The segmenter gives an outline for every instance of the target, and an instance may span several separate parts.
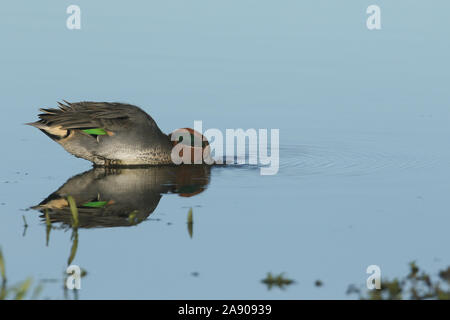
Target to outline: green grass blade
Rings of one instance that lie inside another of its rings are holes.
[[[2,279],[2,282],[6,282],[6,273],[5,264],[2,251],[0,247],[0,275]]]
[[[26,231],[28,227],[28,225],[26,219],[24,215],[22,215],[23,220],[24,224],[24,227],[22,236],[24,237],[26,235]]]
[[[36,300],[40,295],[43,290],[43,286],[41,282],[33,291],[31,298],[32,300]]]
[[[72,227],[74,228],[78,228],[79,224],[78,207],[77,209],[76,203],[73,197],[72,196],[68,196],[67,198],[70,208],[72,215]]]
[[[8,291],[6,287],[6,282],[2,282],[0,288],[0,301],[2,300],[6,300],[6,299],[8,295]]]
[[[46,246],[48,246],[49,240],[50,239],[51,225],[50,217],[49,216],[48,211],[49,210],[45,209],[46,226]]]
[[[192,208],[190,208],[188,214],[187,220],[188,232],[191,239],[193,236],[193,212]]]
[[[137,216],[137,214],[140,212],[137,210],[135,210],[131,212],[128,217],[128,222],[132,225],[134,225],[138,223],[139,222]]]
[[[74,259],[76,255],[77,251],[78,243],[78,231],[79,230],[75,229],[73,231],[73,241],[71,249],[69,258],[68,259],[68,265],[70,265]]]
[[[24,298],[28,291],[31,285],[32,281],[32,280],[30,277],[23,282],[17,290],[17,291],[16,295],[14,299],[17,300],[21,300]]]

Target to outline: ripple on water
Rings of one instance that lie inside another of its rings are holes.
[[[425,168],[436,165],[438,159],[429,155],[417,157],[417,154],[411,154],[404,151],[392,152],[382,152],[372,149],[359,146],[354,147],[337,145],[333,146],[305,145],[286,145],[280,147],[280,173],[293,176],[318,175],[361,175],[374,173],[382,170],[393,169],[399,170]]]

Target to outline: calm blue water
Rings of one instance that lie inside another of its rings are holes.
[[[0,244],[5,258],[8,283],[14,284],[32,276],[35,284],[45,281],[40,298],[64,298],[63,279],[72,244],[70,231],[56,223],[46,247],[46,226],[38,211],[26,209],[40,203],[73,176],[91,169],[90,162],[74,158],[36,129],[21,124],[35,120],[39,107],[54,107],[57,101],[116,101],[137,104],[147,111],[165,133],[202,119],[204,128],[280,128],[280,170],[276,176],[261,176],[256,167],[217,167],[201,177],[203,192],[187,198],[160,186],[180,186],[171,178],[154,179],[149,195],[162,195],[148,219],[129,227],[79,228],[75,263],[88,272],[78,296],[83,299],[260,298],[268,299],[351,298],[345,294],[348,284],[365,284],[367,265],[378,264],[386,278],[405,274],[412,259],[432,273],[450,264],[448,226],[450,222],[449,199],[450,75],[449,2],[441,1],[337,1],[172,1],[158,4],[140,0],[132,4],[84,1],[3,2],[0,13],[0,75],[2,124],[0,130],[2,151],[0,175]],[[282,273],[297,282],[284,290],[267,288],[260,282],[268,272]],[[366,7],[375,2],[382,8],[382,30],[369,32],[366,27]],[[81,30],[66,29],[66,7],[74,3],[81,7]],[[110,199],[128,200],[133,183],[110,182],[125,189]],[[188,236],[187,221],[188,208],[193,208],[193,237]],[[325,284],[318,289],[313,284],[318,278]],[[23,236],[23,215],[28,223]]]

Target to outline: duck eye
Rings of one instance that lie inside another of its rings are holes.
[[[184,141],[183,136],[180,136],[178,140],[178,143],[181,143],[188,146],[193,147],[194,147],[195,143],[195,138],[194,134],[190,134],[190,141]]]

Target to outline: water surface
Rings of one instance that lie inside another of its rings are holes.
[[[34,284],[45,283],[40,298],[73,298],[72,292],[63,292],[64,274],[74,242],[64,195],[71,193],[81,205],[94,202],[105,207],[85,207],[77,237],[77,249],[73,262],[87,271],[77,297],[84,299],[259,298],[267,299],[350,298],[345,292],[350,283],[365,284],[367,265],[380,265],[383,275],[390,278],[406,273],[409,261],[416,260],[433,274],[450,264],[448,245],[450,158],[448,144],[450,119],[448,13],[450,6],[446,1],[434,1],[432,7],[426,1],[378,1],[382,9],[382,31],[368,31],[365,25],[367,1],[349,1],[344,4],[331,1],[241,2],[179,1],[155,4],[142,1],[131,5],[81,1],[82,30],[69,31],[65,26],[67,1],[28,3],[18,1],[2,5],[0,35],[3,40],[0,61],[2,156],[0,160],[0,244],[5,258],[8,280],[12,284],[33,276]],[[194,120],[202,120],[204,128],[280,128],[280,170],[276,176],[260,176],[258,166],[213,167],[206,170],[154,169],[143,172],[95,172],[87,161],[74,158],[36,129],[21,124],[35,120],[38,107],[53,107],[60,99],[126,102],[139,105],[153,117],[164,132],[192,125]],[[268,272],[284,274],[297,282],[283,289],[268,289],[261,281]],[[57,199],[49,213],[53,226],[47,243],[47,227],[42,210],[28,208]],[[193,213],[192,237],[187,226],[189,208]],[[320,288],[313,285],[318,278],[324,283]]]

